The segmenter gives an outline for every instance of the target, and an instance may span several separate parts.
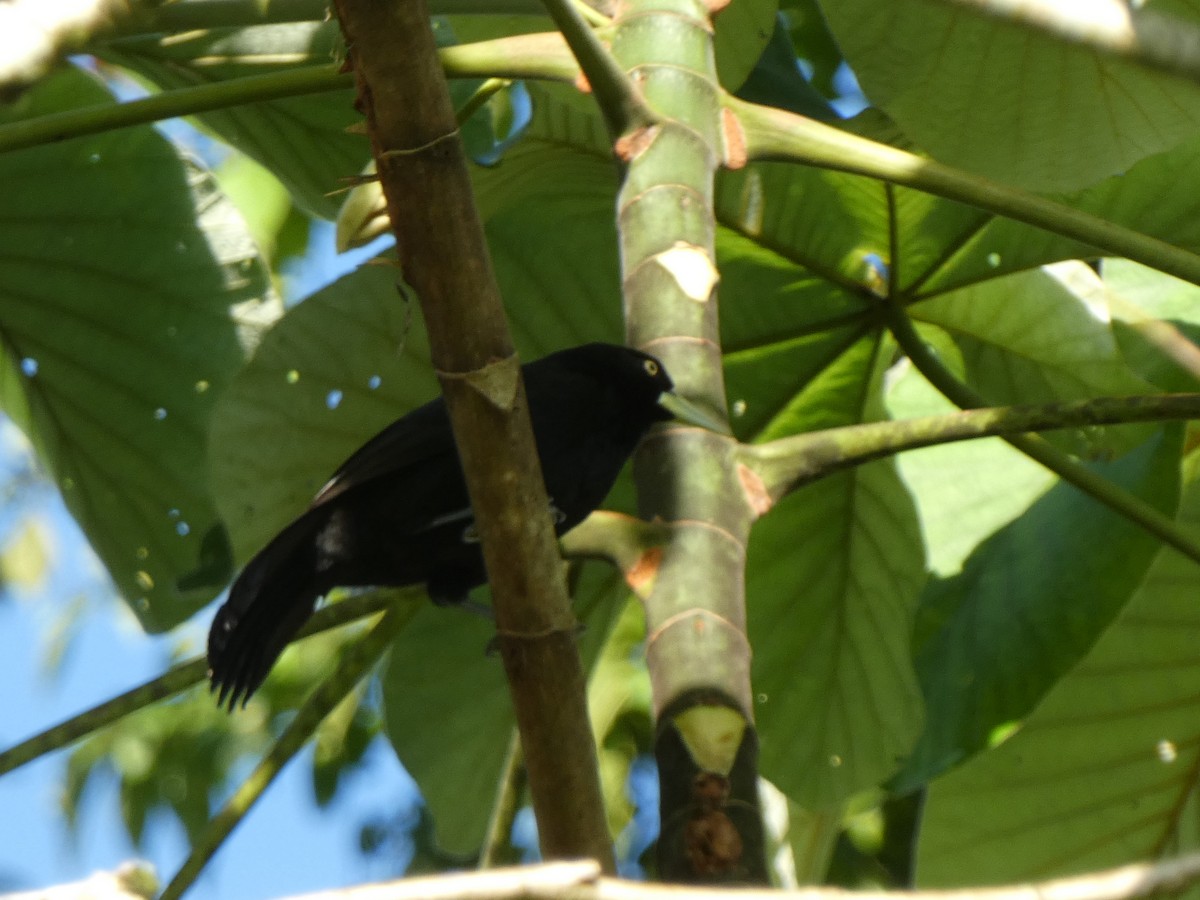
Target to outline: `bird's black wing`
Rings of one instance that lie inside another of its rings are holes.
[[[212,684],[222,702],[232,707],[255,691],[281,652],[313,611],[317,600],[335,586],[393,585],[418,583],[423,579],[430,555],[420,539],[412,542],[412,552],[406,553],[405,535],[420,535],[461,514],[471,518],[447,415],[439,400],[411,412],[379,433],[345,461],[317,495],[309,509],[287,526],[245,566],[213,621],[207,645]]]
[[[317,495],[309,509],[283,531],[247,565],[235,583],[210,632],[209,651],[213,685],[232,706],[256,689],[285,645],[311,613],[317,599],[334,586],[425,584],[434,598],[457,599],[487,578],[447,411],[439,400],[416,410],[383,431],[351,456]],[[559,533],[573,527],[603,500],[625,461],[649,426],[667,416],[656,401],[672,384],[653,358],[622,347],[592,344],[553,354],[524,367],[527,396],[538,450]]]
[[[457,454],[447,411],[440,398],[413,410],[378,433],[343,462],[313,499],[312,506],[321,505],[355,487],[380,477],[394,474],[428,460],[448,454]]]

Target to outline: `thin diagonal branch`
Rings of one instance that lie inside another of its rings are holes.
[[[207,670],[207,660],[202,656],[180,662],[161,675],[45,730],[0,753],[0,776],[112,724],[133,712],[174,695],[204,680]],[[331,605],[317,612],[297,635],[296,641],[376,613],[395,600],[396,591],[375,591]]]
[[[1072,428],[1140,422],[1200,419],[1200,394],[1171,394],[1125,397],[1103,397],[1074,402],[970,409],[957,413],[846,426],[787,437],[764,444],[743,446],[740,459],[757,473],[771,502],[828,474],[901,452],[956,441]]]
[[[333,66],[319,65],[168,91],[125,103],[95,105],[19,121],[0,126],[0,152],[10,151],[66,139],[244,104],[350,88],[353,83],[349,75],[339,74]]]
[[[411,606],[404,610],[393,608],[358,642],[345,654],[337,668],[309,697],[268,753],[221,810],[210,821],[204,833],[193,847],[187,860],[160,895],[160,900],[177,900],[193,883],[207,863],[283,768],[308,741],[326,716],[346,697],[386,651],[416,608]]]
[[[546,10],[566,40],[594,94],[611,136],[614,140],[634,129],[648,126],[656,120],[632,80],[603,45],[578,8],[567,0],[543,0]]]

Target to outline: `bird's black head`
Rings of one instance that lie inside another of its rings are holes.
[[[612,385],[632,410],[645,413],[645,417],[649,422],[670,420],[674,415],[658,403],[661,396],[673,390],[673,382],[660,361],[648,354],[626,346],[602,343],[592,343],[573,348],[555,355],[574,371],[591,376],[602,382]]]

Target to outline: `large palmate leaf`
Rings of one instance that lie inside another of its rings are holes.
[[[1196,767],[1200,760],[1200,663],[1195,652],[1200,568],[1171,550],[1161,551],[1125,610],[1082,661],[1053,688],[1010,740],[934,782],[926,799],[918,857],[917,877],[924,886],[940,886],[1025,881],[1089,871],[1132,861],[1170,857],[1195,847]],[[1200,497],[1191,464],[1180,519],[1200,535]]]
[[[1189,81],[1109,58],[1034,30],[1010,25],[968,9],[928,0],[899,0],[883,5],[867,0],[826,0],[820,3],[838,43],[869,97],[897,121],[909,135],[938,159],[1036,190],[1074,190],[1117,173],[1143,158],[1167,149],[1200,130],[1200,89]],[[1198,15],[1193,7],[1189,17],[1194,24]]]
[[[206,438],[212,405],[278,308],[265,269],[240,217],[206,174],[151,128],[136,128],[0,155],[0,336],[3,340],[0,394],[6,412],[26,431],[96,551],[145,626],[157,631],[179,623],[223,587],[230,574],[207,485]],[[67,68],[44,82],[3,115],[7,120],[112,100],[88,75]]]
[[[477,851],[487,828],[492,802],[516,725],[500,658],[488,649],[496,631],[493,623],[481,617],[431,606],[420,611],[394,644],[383,682],[387,734],[400,760],[414,777],[435,820],[438,843],[452,853],[465,854]],[[580,650],[586,667],[591,670],[598,660],[630,647],[625,630],[612,631],[627,598],[623,585],[596,565],[588,567],[574,593],[575,610],[585,624]],[[602,742],[616,727],[616,713],[626,705],[628,680],[615,681],[611,669],[615,661],[609,659],[593,672],[589,688],[595,733]],[[620,796],[630,756],[610,748],[600,754],[607,763],[606,796]],[[629,819],[629,809],[613,808],[613,825],[617,830]]]
[[[832,808],[890,775],[903,762],[922,725],[922,704],[909,653],[913,609],[924,578],[924,556],[915,509],[891,462],[880,462],[806,486],[769,513],[753,530],[747,568],[748,630],[755,651],[753,675],[759,702],[755,712],[761,733],[762,773],[807,808]],[[879,415],[877,340],[863,339],[820,375],[769,425],[763,437],[867,420]]]
[[[925,732],[897,787],[911,787],[981,748],[1024,716],[1056,679],[1084,653],[1130,595],[1159,545],[1153,538],[1070,487],[996,438],[927,448],[901,456],[900,471],[916,497],[935,575],[924,593],[918,613],[917,659],[929,714]],[[1177,490],[1178,433],[1158,429],[1153,439],[1120,461],[1101,467],[1107,477],[1169,511]],[[889,396],[889,408],[897,418],[948,412],[951,407],[919,375],[911,372],[897,381]]]
[[[898,783],[898,788],[914,787],[983,748],[1023,718],[1066,671],[1085,654],[1130,597],[1160,546],[1159,540],[1066,483],[1059,483],[1031,504],[1018,519],[981,541],[956,575],[931,581],[920,600],[914,643],[917,669],[928,712],[927,727]],[[1178,496],[1179,427],[1168,427],[1115,463],[1094,464],[1101,474],[1163,512],[1172,513]]]

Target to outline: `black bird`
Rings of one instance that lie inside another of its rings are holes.
[[[435,603],[464,601],[468,591],[487,580],[468,496],[444,402],[439,398],[409,413],[379,433],[345,461],[302,514],[278,534],[243,570],[215,617],[208,639],[209,678],[221,704],[232,708],[255,692],[288,642],[311,615],[318,599],[334,587],[425,585]],[[522,367],[530,417],[558,535],[567,532],[599,506],[643,435],[653,424],[673,417],[659,402],[674,385],[657,359],[624,346],[594,343],[555,353]]]

